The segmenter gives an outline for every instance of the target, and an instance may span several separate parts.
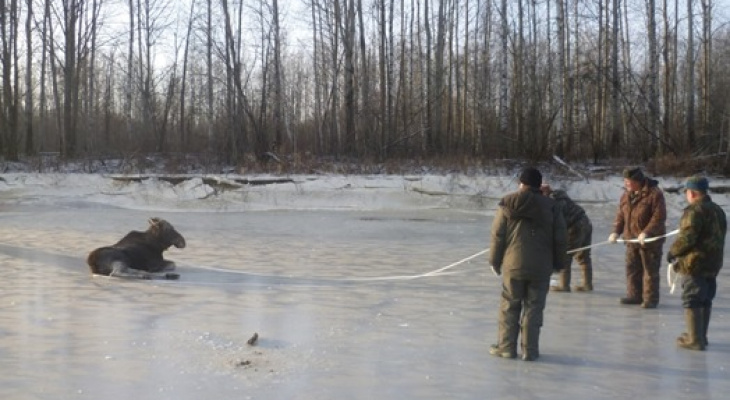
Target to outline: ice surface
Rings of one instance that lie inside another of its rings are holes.
[[[516,186],[511,177],[424,176],[420,177],[296,177],[295,184],[268,185],[221,192],[195,179],[176,186],[163,181],[120,183],[98,175],[4,175],[6,182],[0,184],[0,354],[0,399],[519,399],[633,399],[638,398],[725,399],[730,388],[729,299],[721,273],[706,353],[677,349],[673,341],[684,329],[679,294],[670,295],[663,280],[660,307],[651,311],[617,304],[624,291],[623,246],[605,245],[594,248],[595,293],[549,294],[538,363],[491,358],[487,348],[495,339],[500,286],[482,256],[447,270],[454,274],[408,279],[389,279],[396,276],[417,276],[440,268],[485,249],[496,199]],[[187,238],[187,249],[171,249],[166,256],[178,263],[179,281],[129,281],[90,276],[84,258],[91,249],[114,242],[130,229],[142,230],[150,216],[166,218]],[[594,224],[594,242],[605,241],[621,188],[619,178],[587,184],[565,183],[570,194],[585,206]],[[683,205],[682,195],[666,194],[670,209],[669,227],[675,227]],[[256,332],[260,338],[254,347],[245,343]],[[712,196],[728,210],[726,196]],[[574,265],[574,280],[581,277]]]

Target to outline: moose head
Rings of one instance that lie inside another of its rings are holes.
[[[165,248],[172,245],[178,248],[185,248],[186,244],[184,237],[179,233],[175,229],[170,223],[163,219],[159,218],[150,218],[149,221],[150,226],[147,232],[157,239],[159,243],[164,245]]]

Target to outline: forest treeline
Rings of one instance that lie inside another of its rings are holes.
[[[723,3],[711,0],[304,0],[300,3],[267,0],[0,0],[1,77],[0,150],[5,161],[55,151],[64,159],[147,153],[209,154],[234,165],[249,160],[303,156],[382,160],[442,157],[545,159],[557,155],[568,160],[598,161],[613,158],[640,160],[699,158],[728,169],[730,77],[725,71],[730,60],[730,31],[721,13]]]

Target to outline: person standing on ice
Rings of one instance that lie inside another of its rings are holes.
[[[608,242],[615,243],[622,234],[626,245],[626,268],[627,290],[626,297],[620,298],[620,303],[631,305],[640,304],[642,308],[651,309],[656,308],[659,302],[659,288],[660,278],[659,274],[664,237],[649,242],[645,239],[666,235],[666,206],[664,196],[656,180],[645,177],[640,168],[628,168],[623,171],[625,191],[621,197],[618,209],[613,226],[613,231],[608,238]]]
[[[567,241],[569,249],[583,248],[591,245],[592,239],[592,225],[584,209],[573,201],[564,190],[553,190],[549,184],[542,184],[540,189],[543,195],[550,197],[558,203],[561,208],[567,227]],[[592,277],[592,264],[590,248],[586,248],[571,254],[566,254],[564,266],[558,277],[558,284],[550,287],[551,291],[562,292],[570,292],[571,270],[571,265],[574,257],[581,268],[583,283],[582,285],[575,286],[575,290],[581,292],[588,292],[593,290]]]
[[[558,204],[553,200],[541,194],[542,175],[536,168],[525,168],[519,178],[519,191],[506,195],[500,202],[491,229],[490,263],[495,274],[502,275],[502,293],[499,312],[498,331],[498,342],[490,347],[490,355],[506,358],[516,358],[517,337],[521,335],[522,360],[535,361],[539,356],[539,335],[543,320],[543,314],[550,283],[550,277],[554,270],[562,270],[567,249],[567,235],[565,221]]]
[[[673,265],[674,271],[682,275],[682,298],[687,332],[679,336],[676,341],[678,346],[693,350],[704,350],[708,343],[707,334],[711,315],[712,303],[716,293],[717,285],[716,278],[722,266],[727,225],[725,212],[708,196],[709,182],[705,177],[694,176],[687,179],[684,186],[685,196],[690,205],[685,208],[680,221],[679,235],[667,253],[667,261]]]

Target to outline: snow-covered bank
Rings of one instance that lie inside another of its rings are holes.
[[[10,173],[2,175],[0,194],[5,205],[43,205],[52,204],[60,206],[86,203],[141,210],[230,211],[291,209],[299,210],[330,209],[383,210],[447,208],[475,211],[493,209],[498,198],[516,189],[517,181],[514,176],[420,175],[295,175],[284,178],[266,175],[249,176],[233,175],[128,175],[123,177],[119,175],[64,173]],[[583,180],[555,179],[549,181],[553,187],[565,189],[572,198],[583,204],[616,203],[622,191],[622,179],[619,175],[597,179]],[[682,178],[666,178],[660,180],[662,188],[668,189],[667,202],[671,213],[678,213],[685,205],[683,196],[670,190],[681,184]],[[712,193],[715,201],[727,208],[730,203],[728,194]],[[728,186],[728,180],[712,180],[711,186]]]

